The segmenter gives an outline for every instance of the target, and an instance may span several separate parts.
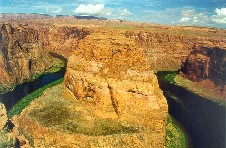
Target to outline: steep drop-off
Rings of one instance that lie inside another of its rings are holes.
[[[36,30],[22,26],[13,26],[9,24],[1,24],[0,29],[0,38],[1,36],[0,45],[0,74],[1,72],[0,79],[0,89],[1,91],[7,88],[9,88],[13,85],[22,83],[29,80],[34,76],[41,73],[46,69],[51,66],[54,61],[42,47],[38,39],[38,33]]]
[[[39,71],[36,73],[41,73],[53,64],[52,59],[48,52],[53,53],[68,59],[67,70],[65,76],[65,86],[61,84],[47,91],[20,114],[13,119],[15,126],[15,133],[19,135],[28,142],[30,146],[42,147],[44,145],[50,146],[52,145],[62,147],[66,146],[103,147],[107,145],[116,145],[116,147],[164,147],[165,126],[168,110],[166,100],[158,86],[158,82],[153,70],[172,70],[178,69],[181,63],[189,53],[193,44],[197,43],[206,44],[212,44],[221,47],[225,46],[224,30],[196,28],[191,28],[197,30],[205,30],[204,34],[196,34],[189,28],[148,25],[124,23],[109,21],[78,20],[70,18],[52,18],[50,19],[43,19],[20,21],[16,22],[17,26],[12,25],[14,29],[2,29],[1,50],[0,67],[4,68],[1,77],[2,84],[8,84],[11,77],[19,81],[12,82],[9,84],[21,83],[27,79],[34,70],[28,70],[32,68],[33,58],[27,65],[27,59],[33,56],[29,56],[22,61],[19,55],[33,55],[29,52],[36,48],[39,54],[35,54],[37,61],[35,66]],[[8,44],[7,39],[9,34],[13,36],[12,41]],[[32,35],[28,33],[23,35],[24,30],[29,30]],[[16,70],[18,65],[24,72]],[[33,48],[23,48],[25,47],[31,44]],[[93,135],[93,131],[97,131],[98,135]],[[110,124],[105,125],[110,119]],[[12,75],[13,71],[17,75]],[[19,31],[21,27],[23,31]],[[15,52],[19,54],[11,54]]]
[[[78,46],[79,40],[84,38],[90,32],[86,31],[80,30],[74,27],[57,27],[53,26],[49,28],[46,26],[40,26],[30,25],[32,26],[17,24],[9,24],[3,23],[0,27],[0,75],[0,91],[3,92],[16,85],[30,80],[34,77],[43,73],[43,72],[59,62],[58,58],[65,60]]]
[[[192,51],[186,59],[186,60],[183,64],[181,69],[182,75],[193,81],[198,81],[202,80],[209,79],[218,85],[225,85],[226,83],[225,77],[226,75],[226,50],[218,47],[211,47],[195,46]]]
[[[219,46],[220,47],[225,46],[225,40],[220,38],[213,38],[211,37],[207,34],[203,36],[201,35],[197,35],[191,31],[183,30],[179,33],[175,33],[180,29],[176,30],[172,30],[169,28],[163,28],[162,32],[156,29],[156,33],[154,29],[154,31],[126,31],[125,36],[132,39],[136,41],[136,44],[144,49],[145,49],[146,54],[151,65],[153,69],[158,71],[165,70],[175,70],[180,68],[181,63],[185,60],[187,56],[190,52],[194,44],[211,45]],[[183,31],[188,33],[180,33],[183,32]]]
[[[144,53],[141,49],[136,46],[134,41],[121,35],[122,31],[101,30],[93,32],[80,42],[79,47],[68,60],[64,83],[66,86],[58,86],[46,92],[26,109],[17,117],[13,119],[16,126],[19,130],[19,134],[23,137],[28,140],[31,146],[39,147],[43,145],[49,146],[54,144],[55,147],[76,145],[76,147],[106,147],[110,146],[119,147],[156,147],[163,148],[165,135],[166,121],[168,114],[168,108],[166,100],[162,92],[159,88],[157,78],[151,69]]]
[[[226,88],[226,78],[225,80],[226,72],[226,51],[224,48],[207,46],[208,47],[201,45],[196,45],[191,52],[182,65],[181,69],[180,69],[179,73],[182,77],[178,76],[174,79],[176,83],[202,96],[216,100],[225,100]]]
[[[181,62],[185,60],[194,43],[200,43],[204,45],[209,44],[216,46],[223,47],[225,46],[225,41],[224,37],[226,33],[224,30],[207,28],[183,27],[157,26],[159,25],[125,22],[120,22],[108,20],[79,20],[70,17],[56,18],[40,15],[15,15],[7,14],[0,20],[1,24],[1,46],[0,63],[1,73],[0,86],[1,90],[11,87],[16,84],[20,84],[28,80],[37,74],[40,74],[54,64],[53,59],[48,52],[56,54],[65,58],[68,58],[75,50],[79,48],[79,44],[82,40],[86,40],[86,36],[94,32],[102,32],[103,36],[107,32],[116,32],[120,31],[120,37],[125,37],[132,41],[135,41],[135,45],[140,48],[147,58],[151,68],[156,71],[161,70],[175,70],[180,68]],[[116,52],[113,48],[111,52]],[[97,37],[101,37],[100,33]]]

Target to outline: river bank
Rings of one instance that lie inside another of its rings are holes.
[[[25,104],[25,108],[29,103],[29,100],[28,102],[26,101],[27,99],[26,98],[31,101],[33,101],[28,98],[36,96],[32,94],[36,94],[35,90],[46,90],[42,88],[48,87],[46,85],[55,81],[63,78],[65,72],[65,68],[64,68],[59,71],[54,73],[52,73],[46,74],[31,82],[28,82],[21,85],[17,87],[12,92],[1,95],[1,102],[3,102],[6,106],[7,110],[9,113],[9,117],[11,117],[15,114],[19,114],[20,112],[24,107]],[[171,124],[169,130],[168,128],[168,136],[165,137],[171,137],[171,141],[176,139],[177,140],[181,138],[180,133],[180,131],[176,123],[171,121],[170,124]],[[178,142],[174,142],[173,145],[175,144],[180,145],[181,143],[177,141]],[[13,108],[13,107],[16,103],[17,105],[18,106]],[[27,103],[23,103],[24,101],[23,101],[24,99]],[[23,99],[21,102],[20,99],[24,98]],[[21,103],[22,102],[22,109],[21,107]],[[172,135],[169,136],[169,133],[170,134]],[[20,103],[17,102],[19,101]],[[19,110],[18,108],[19,105]],[[172,136],[173,134],[173,138]]]
[[[170,114],[185,127],[191,137],[191,142],[194,148],[205,147],[214,147],[225,148],[225,135],[226,131],[225,126],[225,111],[226,111],[225,107],[216,102],[197,95],[182,87],[177,85],[168,83],[169,82],[164,81],[164,77],[168,74],[172,74],[175,72],[168,72],[162,71],[157,73],[158,78],[160,87],[163,90],[164,94],[167,99],[169,107],[169,114]]]
[[[0,94],[0,102],[2,102],[5,106],[7,111],[10,111],[13,106],[17,103],[23,98],[34,91],[45,86],[46,85],[50,83],[60,79],[64,77],[65,70],[65,66],[58,71],[50,73],[47,73],[40,76],[34,80],[32,81],[26,82],[20,85],[16,86],[14,90],[8,92],[3,94]]]

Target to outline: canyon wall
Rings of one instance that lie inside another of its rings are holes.
[[[74,51],[78,48],[79,42],[79,41],[83,39],[90,33],[89,30],[87,30],[83,28],[74,27],[62,26],[55,26],[45,27],[45,26],[40,28],[38,27],[37,29],[39,33],[40,42],[45,50],[56,53],[65,57],[66,58],[68,58],[71,54]]]
[[[226,78],[225,80],[226,72],[226,50],[222,48],[218,47],[206,47],[201,45],[197,45],[193,47],[193,49],[189,55],[186,59],[181,68],[180,73],[183,76],[193,81],[199,81],[207,79],[209,79],[215,83],[217,85],[222,85],[222,86],[226,85]]]
[[[69,18],[55,18],[47,16],[38,15],[35,20],[35,15],[16,15],[6,14],[6,18],[13,18],[8,20],[3,17],[1,26],[1,43],[0,66],[1,70],[0,81],[0,89],[3,90],[11,87],[16,84],[20,84],[30,79],[34,76],[41,73],[53,65],[54,61],[57,61],[52,57],[64,57],[66,60],[73,52],[79,48],[79,41],[86,40],[86,36],[93,32],[99,31],[104,34],[108,31],[121,31],[120,37],[121,36],[133,41],[137,48],[140,48],[145,55],[152,70],[156,71],[163,70],[177,70],[190,52],[193,45],[197,43],[206,44],[222,47],[226,41],[223,37],[226,33],[222,30],[204,28],[168,27],[152,25],[134,24],[126,22],[118,22],[107,20],[98,21],[96,20],[80,20]],[[131,29],[121,28],[119,27],[122,26],[131,27]],[[111,52],[118,53],[118,51],[115,51],[113,47]],[[96,53],[88,53],[92,55]],[[204,34],[198,33],[200,31]],[[105,30],[107,27],[109,30]]]
[[[200,72],[200,75],[210,76],[217,75],[213,80],[219,83],[218,78],[222,76],[225,72],[213,64],[220,64],[224,60],[223,56],[218,62],[218,49],[225,46],[225,30],[196,28],[188,29],[173,27],[165,27],[131,25],[130,23],[112,23],[112,21],[103,21],[67,19],[38,19],[26,20],[2,24],[0,29],[0,47],[0,80],[1,88],[5,88],[18,83],[22,83],[28,80],[37,74],[40,74],[52,66],[55,60],[51,55],[56,55],[61,56],[68,60],[64,83],[67,88],[63,87],[73,95],[73,99],[83,103],[78,106],[68,103],[68,110],[73,111],[78,107],[86,114],[87,122],[91,122],[89,113],[96,119],[110,119],[133,125],[142,129],[142,138],[138,138],[140,133],[128,135],[118,133],[113,136],[89,136],[81,134],[73,135],[64,131],[60,133],[57,131],[40,124],[33,119],[32,115],[27,115],[26,110],[19,119],[22,124],[17,124],[23,130],[31,135],[34,145],[41,141],[42,142],[43,135],[40,131],[44,129],[50,135],[51,141],[47,138],[46,142],[50,141],[54,143],[56,135],[60,137],[58,142],[66,146],[68,145],[67,137],[73,138],[71,145],[75,144],[73,140],[77,139],[76,144],[84,144],[83,139],[90,145],[90,139],[94,139],[92,144],[96,144],[96,138],[102,139],[100,143],[107,142],[109,145],[124,137],[124,141],[131,147],[135,145],[139,147],[164,147],[165,124],[168,113],[168,108],[166,100],[162,92],[159,88],[158,82],[156,76],[153,71],[162,70],[174,70],[178,69],[189,53],[193,45],[197,43],[219,46],[215,52],[209,54],[214,56],[200,55],[206,57],[205,59],[214,59],[211,65],[215,69],[213,73],[206,73],[211,66],[206,66],[205,70]],[[66,112],[58,110],[50,113],[63,115]],[[193,29],[197,31],[201,30],[207,32],[201,35],[194,32]],[[43,103],[51,106],[46,107],[47,114],[52,108],[52,104]],[[38,108],[42,111],[34,112],[33,117],[38,113],[43,113],[43,108]],[[201,65],[205,65],[207,63],[204,59]],[[32,124],[27,124],[27,121],[31,121]],[[83,140],[77,140],[78,136]],[[127,142],[132,139],[133,143]],[[203,53],[210,52],[203,50]],[[198,70],[200,66],[194,68]]]
[[[64,59],[68,58],[71,54],[78,46],[79,40],[83,39],[90,32],[81,30],[80,30],[75,27],[57,27],[53,26],[49,28],[46,26],[25,25],[17,24],[6,24],[4,23],[0,25],[0,72],[0,91],[3,92],[17,84],[22,84],[22,83],[30,80],[37,75],[42,74],[46,70],[59,61],[55,58],[62,57]]]
[[[145,49],[146,56],[147,56],[150,64],[153,69],[158,71],[161,70],[175,70],[180,69],[181,64],[186,58],[190,52],[194,44],[212,45],[221,47],[226,45],[225,44],[226,40],[225,39],[216,37],[216,38],[210,37],[214,35],[207,34],[205,35],[201,35],[189,30],[181,30],[181,32],[179,32],[180,28],[176,30],[172,30],[168,28],[164,28],[161,32],[157,29],[152,32],[148,31],[126,31],[125,36],[134,40],[135,40],[137,45]],[[186,33],[181,33],[182,31]]]
[[[0,88],[3,89],[8,88],[16,84],[20,84],[31,79],[34,75],[42,73],[46,69],[52,65],[53,60],[43,48],[38,39],[38,32],[34,29],[21,26],[17,26],[15,27],[9,24],[0,24],[0,38],[1,36],[0,45],[0,75]]]

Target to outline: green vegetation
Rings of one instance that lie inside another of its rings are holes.
[[[29,82],[30,82],[34,80],[35,79],[36,79],[45,74],[58,72],[59,70],[60,72],[61,68],[65,67],[65,65],[64,61],[63,61],[59,59],[58,60],[58,61],[54,63],[51,67],[42,73],[40,74],[36,74],[32,76],[29,80],[26,81]],[[21,85],[17,83],[18,84],[14,84],[10,86],[6,86],[5,84],[1,84],[0,82],[0,94],[3,94],[8,92],[9,91],[13,90],[16,86]]]
[[[182,130],[177,126],[173,123],[171,116],[169,115],[167,119],[166,132],[165,143],[167,148],[184,148],[186,147],[186,143],[184,134]]]
[[[44,86],[45,87],[40,88],[37,90],[33,92],[25,97],[13,107],[10,111],[8,115],[8,118],[10,118],[21,113],[23,109],[27,107],[32,101],[42,95],[45,89],[46,90],[48,88],[49,88],[63,82],[64,79],[62,79],[64,78],[60,79],[56,81]]]
[[[45,127],[53,128],[66,133],[77,134],[81,134],[93,136],[99,136],[116,134],[127,133],[139,133],[142,129],[126,123],[124,123],[110,119],[104,119],[94,118],[92,112],[92,108],[87,106],[86,109],[80,110],[76,110],[75,106],[79,108],[85,105],[83,101],[79,101],[75,99],[70,99],[72,94],[67,90],[63,84],[59,84],[45,91],[45,92],[39,99],[39,103],[35,104],[36,105],[30,108],[28,112],[28,116],[35,120],[36,122]]]
[[[59,70],[60,72],[61,68],[65,67],[65,65],[64,61],[60,60],[57,61],[59,62],[54,63],[50,68],[45,71],[43,71],[45,72],[41,74],[37,74],[33,75],[33,76],[30,81],[31,81],[40,77],[41,76],[45,74],[58,72]]]
[[[5,129],[4,127],[1,131],[0,129],[0,148],[9,148],[14,147],[16,140],[15,138],[11,138],[8,136],[9,130],[7,127]]]
[[[28,115],[32,117],[42,125],[46,127],[52,127],[56,128],[61,131],[68,133],[77,134],[82,134],[92,136],[109,135],[121,133],[136,133],[140,131],[140,129],[138,128],[127,125],[123,125],[122,123],[114,121],[110,119],[95,119],[91,121],[90,121],[86,119],[84,114],[80,111],[72,111],[61,102],[56,101],[46,105],[45,106],[38,109],[33,109]]]
[[[65,65],[64,61],[60,60],[59,61],[59,62],[53,64],[49,69],[44,72],[44,74],[50,73],[54,73],[60,71],[62,67],[65,67]]]
[[[165,81],[171,84],[176,84],[175,80],[174,79],[177,75],[177,73],[175,72],[173,73],[168,74],[164,77],[164,81]]]
[[[128,30],[135,29],[139,28],[131,25],[126,24],[128,25],[125,24],[123,26],[122,24],[118,24],[116,25],[115,23],[114,25],[110,25],[110,27],[119,29]]]
[[[203,97],[210,100],[215,102],[222,106],[226,107],[226,100],[225,102],[222,93],[220,93],[213,89],[211,89],[207,87],[205,87],[196,82],[193,82],[181,76],[176,74],[177,75],[173,78],[174,84],[175,84],[186,89],[187,90],[195,94]]]

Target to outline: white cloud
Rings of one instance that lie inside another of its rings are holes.
[[[207,16],[208,15],[202,12],[198,12],[193,8],[189,8],[185,10],[181,10],[181,17],[179,21],[177,22],[181,25],[191,25],[206,26],[210,26],[211,24],[211,19]]]
[[[189,17],[195,15],[196,11],[195,13],[195,9],[190,9],[186,10],[182,10],[181,12],[181,16],[184,17]]]
[[[95,4],[97,5],[89,4],[81,4],[74,10],[72,11],[75,13],[85,15],[111,15],[111,11],[110,9],[106,9],[104,4]]]
[[[221,15],[226,16],[226,8],[220,8],[222,9],[216,8],[215,11],[217,14],[217,15]]]
[[[54,10],[51,10],[51,14],[52,13],[58,14],[62,12],[64,10],[62,8],[58,8]]]
[[[182,17],[180,20],[180,22],[187,22],[192,19],[187,17]]]
[[[124,10],[121,10],[120,15],[124,16],[128,16],[132,14],[131,12],[126,9],[122,9]]]
[[[220,24],[226,24],[226,8],[219,8],[221,9],[217,8],[215,10],[216,15],[214,15],[210,18],[212,18],[212,22],[213,21]]]

